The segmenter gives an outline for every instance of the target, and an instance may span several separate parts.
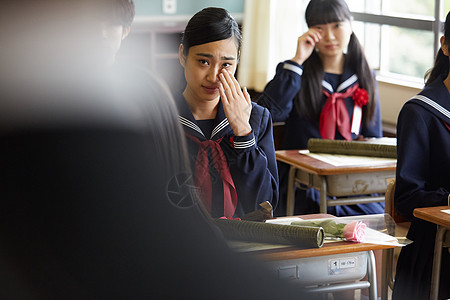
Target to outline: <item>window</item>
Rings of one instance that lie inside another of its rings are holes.
[[[435,55],[439,47],[439,39],[442,34],[444,18],[450,9],[450,1],[435,0],[346,0],[354,17],[353,27],[355,32],[364,48],[371,67],[377,69],[382,77],[404,80],[413,83],[423,84],[423,78],[427,70],[432,67]]]

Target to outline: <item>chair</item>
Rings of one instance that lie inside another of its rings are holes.
[[[381,294],[381,299],[388,299],[388,290],[389,288],[393,289],[394,279],[394,272],[396,264],[396,259],[399,254],[395,255],[395,247],[390,249],[383,250],[382,259],[382,271]],[[401,216],[397,214],[394,204],[395,184],[395,179],[388,179],[388,184],[385,195],[385,213],[390,215],[395,222],[396,226],[395,232],[391,233],[397,235],[406,235],[410,225],[410,222],[405,219]]]

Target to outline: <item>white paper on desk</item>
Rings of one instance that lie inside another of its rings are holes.
[[[448,214],[450,214],[450,209],[446,210],[442,210],[440,211]]]
[[[304,154],[310,156],[314,158],[335,166],[351,166],[355,165],[360,166],[369,165],[384,164],[389,163],[396,162],[396,159],[376,157],[363,156],[343,155],[337,154],[315,153],[310,153],[309,150],[300,150],[299,153]]]
[[[404,244],[400,244],[396,238],[387,234],[374,230],[370,228],[366,227],[366,234],[363,242],[366,243],[377,244],[382,245],[403,246],[404,246]]]

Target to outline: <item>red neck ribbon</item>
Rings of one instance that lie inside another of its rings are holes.
[[[347,89],[347,91],[343,93],[333,93],[331,94],[324,90],[323,89],[323,93],[327,96],[326,102],[321,112],[320,117],[320,122],[319,127],[320,133],[323,139],[329,139],[334,140],[335,136],[336,128],[343,137],[347,140],[351,140],[350,119],[345,103],[345,98],[352,96],[359,85],[357,84]]]
[[[187,134],[185,135],[199,145],[198,153],[197,154],[194,178],[195,185],[200,189],[200,197],[207,209],[211,214],[212,204],[212,184],[209,170],[208,149],[211,149],[212,158],[214,167],[219,173],[223,183],[224,203],[224,216],[227,218],[232,218],[235,212],[237,204],[237,195],[234,183],[224,154],[219,144],[222,140],[223,137],[215,141],[211,140],[200,141],[199,139],[191,135]]]
[[[445,122],[446,121],[443,121],[445,126],[446,126],[446,127],[450,132],[450,124]]]

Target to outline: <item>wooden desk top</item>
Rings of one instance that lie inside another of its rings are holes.
[[[314,158],[310,156],[303,154],[299,153],[299,150],[276,150],[276,159],[299,168],[307,171],[314,174],[321,175],[352,174],[350,173],[363,173],[383,171],[395,171],[396,167],[396,162],[387,163],[383,164],[377,164],[370,166],[365,165],[363,166],[335,166]]]
[[[442,210],[450,210],[450,206],[440,206],[436,207],[430,207],[418,208],[414,209],[413,213],[415,217],[440,225],[445,227],[450,228],[450,214],[442,212]]]
[[[275,261],[295,259],[330,255],[339,254],[368,251],[373,250],[394,248],[395,246],[362,243],[358,243],[342,241],[342,242],[325,243],[321,248],[317,248],[303,249],[291,246],[283,248],[272,249],[257,251],[247,252],[249,254],[255,255],[259,259],[270,261]]]

